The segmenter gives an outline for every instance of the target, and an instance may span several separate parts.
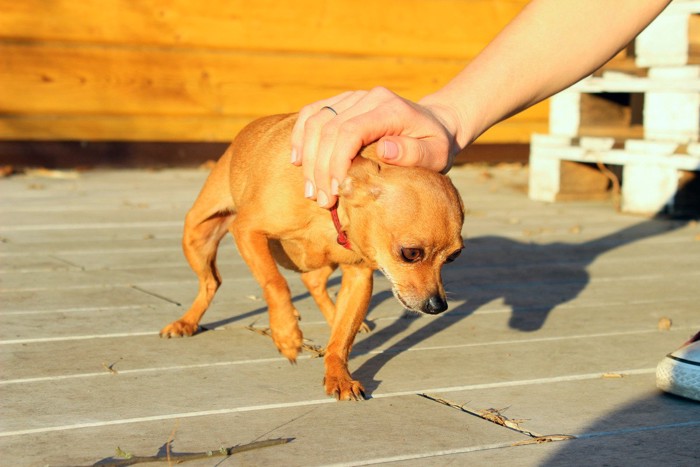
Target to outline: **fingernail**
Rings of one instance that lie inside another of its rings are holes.
[[[331,193],[332,195],[337,196],[339,193],[339,183],[337,179],[333,178],[331,180]]]
[[[298,161],[298,154],[296,148],[292,148],[291,155],[291,163],[294,164]]]
[[[328,202],[328,196],[323,191],[319,190],[317,194],[317,202],[321,207],[325,207]]]
[[[384,141],[383,143],[384,147],[384,151],[382,157],[385,160],[393,160],[398,158],[399,151],[398,146],[395,142],[389,141]]]
[[[308,180],[307,180],[305,184],[305,197],[307,198],[311,198],[314,196],[315,188],[312,182]]]

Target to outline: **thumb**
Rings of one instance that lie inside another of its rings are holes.
[[[414,166],[421,167],[437,171],[443,170],[447,164],[448,152],[449,148],[438,141],[427,139],[420,139],[404,136],[389,136],[381,139],[378,144],[377,153],[382,161],[392,165],[405,166]]]

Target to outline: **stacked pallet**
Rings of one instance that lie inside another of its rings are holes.
[[[600,197],[609,186],[608,177],[594,167],[599,167],[610,176],[607,166],[620,166],[614,181],[621,181],[621,208],[623,212],[647,214],[673,210],[681,178],[687,178],[687,172],[700,172],[700,54],[695,40],[700,38],[700,1],[676,0],[637,38],[625,57],[612,62],[599,73],[585,79],[551,99],[548,135],[534,135],[531,142],[529,195],[534,200],[551,201]]]

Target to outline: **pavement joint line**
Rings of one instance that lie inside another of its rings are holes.
[[[125,375],[172,371],[177,371],[206,368],[211,368],[252,364],[270,363],[288,361],[283,357],[273,357],[269,358],[255,359],[197,364],[147,368],[122,370],[115,370],[117,375]],[[97,372],[78,374],[31,378],[18,379],[14,380],[0,381],[0,386],[6,385],[45,382],[52,382],[71,379],[75,379],[97,377],[110,376],[114,377],[116,375],[108,372],[102,371]],[[310,355],[299,355],[296,360],[304,360],[317,358]]]
[[[131,287],[134,285],[129,283],[117,284],[109,283],[111,284],[91,284],[67,286],[49,287],[25,287],[3,288],[0,293],[15,292],[37,292],[42,291],[65,290],[93,289],[108,288]],[[657,281],[660,279],[666,279],[668,275],[660,274],[633,275],[601,278],[590,277],[586,285],[589,286],[598,283],[608,283],[638,281]],[[501,284],[497,285],[481,284],[477,285],[482,289],[514,289],[531,288],[539,284],[553,285],[552,281],[525,282],[513,280],[512,283],[505,285]],[[174,285],[186,283],[194,283],[197,281],[191,280],[176,280],[172,281],[145,282],[141,284],[142,286],[165,285]],[[247,277],[241,276],[224,279],[224,283],[229,282],[255,281],[253,277]],[[563,286],[572,283],[577,284],[581,280],[564,280],[557,283]],[[684,278],[700,275],[700,270],[684,273]],[[295,273],[289,272],[288,275],[283,274],[284,278],[296,277],[291,275]]]
[[[51,224],[29,225],[8,225],[0,226],[0,233],[37,231],[38,232],[48,231],[69,230],[94,230],[117,229],[142,228],[167,227],[182,227],[182,221],[154,221],[150,222],[134,222],[112,223],[97,223],[75,224]]]
[[[319,467],[348,467],[372,465],[447,456],[494,449],[498,449],[516,447],[512,442],[505,442],[501,443],[497,443],[442,450],[432,451],[379,458],[352,461],[348,463],[323,464]],[[575,442],[578,440],[602,437],[618,436],[643,432],[654,431],[677,428],[682,428],[700,426],[700,421],[692,421],[673,424],[669,424],[608,431],[604,432],[595,432],[576,435],[576,439],[569,440]]]
[[[346,467],[363,466],[398,462],[439,457],[483,451],[513,447],[513,441],[497,443],[486,444],[449,449],[401,455],[370,459],[354,461],[347,463],[323,464],[319,467]]]
[[[145,269],[154,270],[165,269],[170,270],[180,268],[186,271],[186,264],[181,261],[165,262],[160,262],[155,266],[139,264],[128,265],[98,266],[92,267],[79,265],[51,254],[46,254],[45,257],[53,259],[73,268],[86,273],[97,271],[136,271]],[[66,270],[55,266],[44,266],[40,267],[12,268],[0,268],[0,274],[28,274],[62,272]],[[521,269],[532,269],[532,265],[527,267],[511,267],[507,265],[487,266],[468,267],[453,269],[449,272],[465,271],[469,273],[477,274],[486,270],[495,270],[500,269],[514,271]],[[614,282],[624,280],[653,280],[660,279],[659,274],[644,276],[625,276],[603,277],[595,279],[596,282]],[[586,267],[588,263],[582,262],[580,263],[547,263],[533,264],[544,269],[548,269],[552,267],[579,264]],[[217,267],[236,267],[245,266],[244,261],[217,261]],[[226,282],[233,280],[247,280],[243,277],[230,277],[225,279]],[[700,255],[696,258],[686,255],[683,259],[700,259]],[[56,288],[45,288],[50,291]],[[71,254],[69,251],[61,254]],[[609,261],[608,264],[619,261]],[[457,282],[451,278],[452,283]]]
[[[661,299],[647,299],[623,301],[617,302],[607,301],[603,304],[599,303],[585,303],[579,304],[565,303],[557,306],[557,309],[575,310],[579,309],[596,308],[603,306],[608,307],[634,305],[648,305],[667,304],[670,302],[689,302],[696,303],[698,298],[694,296],[690,297],[673,297]],[[16,310],[0,311],[0,319],[4,316],[61,313],[90,312],[101,311],[107,312],[134,309],[153,308],[153,305],[137,304],[139,305],[132,305],[108,307],[77,307],[41,310]],[[444,316],[461,316],[494,314],[511,313],[513,308],[507,307],[480,309],[473,312],[448,311]],[[541,306],[533,306],[521,310],[533,311],[547,311],[549,308]],[[391,316],[389,317],[370,318],[370,321],[381,321],[389,319],[397,319],[401,316]],[[449,302],[454,306],[459,306],[468,302],[462,300]],[[304,324],[326,324],[326,321],[304,321]],[[384,292],[389,291],[389,289],[378,289],[374,292]],[[222,301],[219,306],[227,306]]]
[[[689,302],[696,303],[698,298],[692,295],[687,297],[673,297],[661,299],[649,299],[618,301],[619,302],[607,301],[604,303],[575,303],[569,302],[558,305],[555,309],[572,310],[592,308],[621,306],[636,305],[648,305],[667,304],[670,302]],[[456,311],[451,314],[455,315],[486,314],[491,314],[508,313],[512,312],[512,308],[508,307],[479,310],[472,312],[460,312]],[[521,308],[530,311],[546,311],[550,309],[549,307],[539,306],[531,306],[533,307]],[[466,301],[455,302],[463,305]]]
[[[134,337],[158,335],[158,331],[149,331],[145,332],[122,333],[106,334],[99,334],[75,336],[54,337],[40,338],[22,339],[4,340],[0,340],[0,345],[11,345],[22,344],[41,343],[82,340],[101,339],[111,338]]]
[[[110,248],[83,250],[72,250],[68,249],[60,250],[38,250],[30,251],[0,252],[0,258],[29,257],[35,256],[40,257],[51,255],[102,255],[119,255],[131,253],[152,253],[175,252],[182,252],[181,247],[155,247],[151,248],[147,247],[108,249]]]
[[[113,228],[149,227],[154,226],[170,227],[174,226],[179,227],[183,225],[185,213],[179,218],[171,220],[112,223],[59,224],[32,224],[0,226],[0,232],[48,231],[53,230],[83,230]],[[512,231],[500,232],[499,235],[510,238],[525,238],[529,240],[561,236],[571,237],[567,230],[571,227],[570,222],[556,222],[552,218],[547,227],[552,231],[541,231],[532,236],[525,236],[522,231],[531,228],[539,228],[523,223],[512,225]],[[681,227],[674,230],[681,233],[665,231],[655,232],[652,241],[660,243],[670,243],[683,241],[682,231],[692,230],[692,227]],[[41,210],[19,210],[15,209],[9,210],[0,208],[0,214],[15,214],[45,212],[67,212],[81,212],[81,209],[75,209],[55,211]],[[607,231],[607,227],[600,225],[587,225],[584,231],[592,235],[599,231]],[[129,210],[110,209],[110,211],[119,212],[134,212]],[[629,227],[628,223],[617,227],[623,229]],[[494,220],[496,220],[498,212],[494,212]],[[472,238],[478,238],[481,234],[475,234]],[[470,220],[468,215],[465,223]],[[612,239],[609,243],[616,243]],[[100,213],[105,211],[99,208]]]
[[[37,255],[14,252],[10,253],[0,253],[0,258],[37,257],[48,257],[86,271],[95,271],[105,269],[101,267],[91,268],[76,264],[58,256],[62,255],[79,255],[98,254],[102,256],[114,254],[143,253],[160,253],[165,252],[180,253],[180,248],[166,249],[152,249],[144,248],[125,251],[111,250],[83,252],[65,251],[47,251]],[[584,266],[587,271],[589,262],[583,261],[559,261],[551,262],[531,263],[525,266],[504,264],[490,265],[478,265],[450,266],[449,274],[461,271],[477,273],[488,270],[492,271],[502,269],[511,271],[538,268],[548,269],[554,266]],[[159,262],[157,266],[145,266],[141,264],[108,266],[108,269],[112,271],[147,269],[170,269],[180,267],[187,269],[183,261]],[[25,274],[56,271],[56,269],[49,266],[43,267],[11,268],[0,268],[0,274]],[[240,266],[245,264],[241,258],[235,258],[228,260],[217,260],[217,266],[224,267]],[[622,258],[610,258],[605,261],[605,265],[609,265],[632,262]],[[700,259],[700,255],[685,255],[684,260]],[[657,258],[645,256],[647,263]],[[240,277],[232,277],[225,280],[240,279]],[[597,281],[605,281],[609,278],[601,278]],[[617,275],[611,280],[616,280],[621,276]],[[659,256],[659,260],[667,258]],[[657,279],[660,275],[653,275]],[[634,276],[633,279],[637,278],[642,276]]]
[[[604,333],[598,333],[581,335],[561,336],[546,337],[530,339],[522,339],[495,341],[480,343],[470,343],[442,346],[410,347],[399,349],[376,350],[364,353],[358,352],[354,357],[362,355],[387,354],[406,352],[425,351],[443,350],[486,346],[491,345],[498,346],[503,345],[526,344],[532,343],[551,342],[576,339],[593,339],[607,337],[614,337],[647,334],[655,334],[659,332],[657,328],[640,330]],[[675,327],[673,331],[692,331],[698,329],[700,325],[690,325],[692,326]]]
[[[152,308],[152,305],[124,305],[126,306],[84,307],[79,307],[63,308],[51,310],[22,310],[4,311],[0,312],[0,318],[5,316],[28,315],[32,315],[56,313],[69,313],[84,312],[88,313],[97,312],[110,312],[126,310],[139,310],[145,308]]]
[[[63,290],[95,289],[133,287],[133,282],[115,283],[111,282],[107,284],[103,283],[52,287],[7,287],[0,289],[0,293],[15,292],[33,292]],[[197,279],[193,273],[192,278],[188,279],[157,281],[149,281],[141,282],[137,285],[144,287],[163,286],[187,284],[192,284],[197,285]],[[224,283],[239,282],[252,282],[257,283],[252,275],[231,277],[224,280]],[[296,272],[284,270],[286,271],[280,271],[286,279],[292,279],[300,277]],[[118,271],[118,269],[108,269],[104,271]],[[142,269],[152,269],[146,266]],[[57,272],[66,273],[62,270]],[[226,264],[220,264],[221,267]]]
[[[649,328],[640,330],[604,333],[587,334],[570,336],[559,336],[542,338],[514,340],[495,341],[484,343],[469,343],[445,346],[410,348],[402,349],[396,351],[438,350],[489,345],[503,345],[517,343],[540,342],[554,341],[578,338],[588,338],[605,337],[651,333],[655,333],[660,332],[655,328]],[[147,336],[158,335],[160,331],[144,331],[144,332],[100,334],[69,336],[35,338],[0,340],[0,345],[18,345],[38,343],[43,343],[84,340]],[[673,331],[686,330],[693,330],[698,328],[697,324],[683,327],[675,326]],[[368,352],[357,352],[354,356],[369,354],[387,353],[387,350],[376,350]],[[206,328],[210,331],[224,331],[231,328],[222,327],[217,328]],[[307,324],[325,324],[325,322],[319,321],[312,323],[304,323]],[[392,317],[380,318],[382,320],[395,319]],[[361,346],[362,341],[357,341],[356,346]],[[237,328],[244,330],[245,326]]]
[[[0,293],[17,292],[39,292],[46,291],[69,290],[102,289],[133,288],[134,284],[125,282],[123,283],[112,283],[92,284],[76,285],[57,287],[28,287],[4,288],[0,290]],[[183,284],[192,284],[196,287],[197,282],[196,278],[194,279],[152,282],[145,282],[138,284],[143,287],[154,286],[166,286],[171,285],[175,286]],[[236,282],[255,281],[254,277],[238,277],[226,280],[227,283]]]
[[[380,349],[367,352],[358,352],[352,356],[351,360],[361,356],[384,354],[392,354],[406,352],[430,351],[477,347],[525,344],[577,339],[590,339],[628,335],[635,335],[660,332],[657,330],[641,330],[610,333],[603,333],[568,336],[560,336],[531,339],[521,339],[461,344],[441,346],[409,347],[398,349]],[[158,372],[213,368],[217,367],[268,363],[273,362],[286,361],[285,357],[272,357],[274,358],[251,359],[172,366],[118,370],[118,374],[122,375],[152,373]],[[69,375],[64,375],[6,380],[0,380],[0,386],[16,384],[23,384],[105,376],[114,376],[110,372],[92,372],[90,373],[80,373]],[[308,360],[318,358],[312,355],[301,354],[296,358],[300,360]],[[674,330],[695,330],[699,326],[688,326],[680,328]],[[157,333],[147,333],[146,335],[152,336]],[[1,340],[0,345],[5,344]]]
[[[547,342],[572,339],[585,339],[605,337],[658,333],[658,329],[653,328],[639,330],[605,333],[599,333],[568,336],[559,336],[530,339],[495,341],[480,343],[469,343],[444,346],[422,347],[410,347],[395,350],[395,352],[431,350],[441,350],[482,346],[489,345],[508,345],[520,343],[528,343]],[[71,336],[20,339],[0,340],[0,345],[14,345],[84,340],[150,336],[159,335],[159,331],[146,331],[144,332],[103,334]],[[375,350],[368,352],[358,352],[352,357],[371,354],[377,354],[394,352],[394,350]],[[682,327],[676,325],[672,331],[696,330],[700,325],[696,324]],[[225,331],[226,327],[206,328],[210,331]],[[361,346],[361,341],[357,341],[356,347]],[[326,324],[318,320],[317,324]],[[394,318],[381,318],[385,320]],[[246,327],[238,327],[242,330]]]
[[[48,209],[44,206],[23,206],[22,208],[10,207],[4,207],[0,208],[0,214],[49,213],[79,213],[87,211],[93,211],[101,214],[108,213],[124,213],[131,214],[135,212],[157,212],[161,210],[153,206],[151,209],[143,208],[134,208],[127,205],[109,206],[105,206],[101,204],[88,205],[72,204],[58,207],[54,209]],[[186,205],[184,203],[180,205],[175,205],[165,204],[161,206],[172,211],[179,210],[183,212],[182,216],[184,217],[187,211],[191,207],[191,203]]]
[[[173,246],[118,248],[112,249],[108,248],[90,249],[49,249],[25,251],[0,251],[0,258],[16,258],[39,257],[51,255],[101,255],[116,255],[146,253],[182,253],[182,248],[178,245]],[[540,262],[531,262],[527,264],[513,263],[496,263],[476,265],[456,264],[450,266],[451,270],[473,269],[478,270],[507,268],[528,269],[534,266],[560,266],[584,264],[588,265],[591,261],[581,260],[564,260],[548,261],[544,260]],[[606,263],[633,263],[635,258],[617,257],[613,255],[605,258]],[[667,259],[667,255],[645,255],[645,262]],[[700,255],[684,255],[684,259],[694,258]],[[30,249],[32,245],[22,245]],[[230,249],[225,246],[223,248],[227,250]],[[474,249],[479,245],[473,245]]]
[[[299,401],[264,404],[227,408],[146,416],[130,418],[51,426],[0,432],[0,438],[31,435],[52,432],[142,423],[168,420],[251,412],[319,405],[338,402],[333,398],[325,398]],[[569,375],[525,380],[494,382],[451,387],[431,388],[423,388],[407,391],[373,394],[371,399],[383,399],[407,396],[413,396],[423,393],[445,393],[536,385],[588,380],[601,378],[604,372]],[[641,369],[631,369],[614,371],[618,373],[628,375],[642,375],[654,373],[657,368],[645,368]]]
[[[60,245],[65,243],[65,239],[60,237],[54,238],[48,238],[40,236],[41,240],[36,240],[23,236],[10,236],[7,243],[15,247],[30,248],[35,248],[37,244],[44,246],[48,245]],[[145,242],[149,240],[144,237],[144,232],[140,230],[125,233],[121,232],[113,239],[132,242]],[[166,231],[159,231],[156,238],[161,241],[170,240],[180,242],[183,236],[175,230],[168,230]],[[82,235],[75,234],[71,235],[71,239],[81,241],[85,244],[89,244],[90,242],[95,240],[95,235],[86,233]]]

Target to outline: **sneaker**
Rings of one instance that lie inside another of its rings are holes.
[[[667,355],[658,365],[656,371],[656,383],[658,388],[666,392],[698,401],[700,401],[700,331],[687,342],[677,350]]]

